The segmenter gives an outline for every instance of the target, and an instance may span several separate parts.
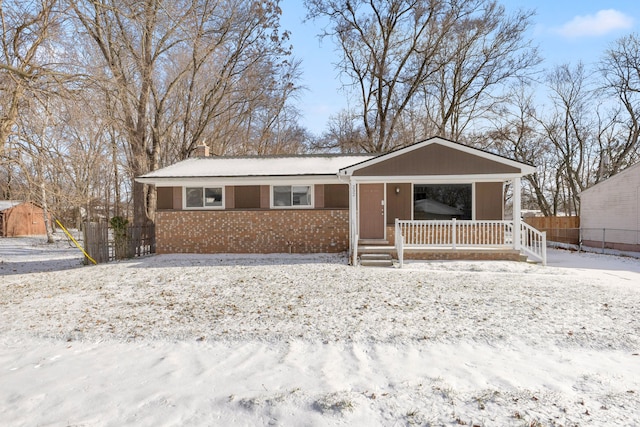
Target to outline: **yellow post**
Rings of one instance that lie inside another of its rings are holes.
[[[97,263],[79,244],[75,239],[60,222],[56,219],[57,224],[74,243],[83,253],[90,261],[97,265]]]

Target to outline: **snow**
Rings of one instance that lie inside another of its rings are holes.
[[[78,251],[62,239],[54,245],[43,244],[44,238],[0,239],[0,425],[154,426],[159,425],[288,425],[299,426],[367,425],[571,426],[638,425],[640,406],[640,259],[548,249],[548,267],[526,263],[493,261],[407,262],[404,269],[350,267],[340,255],[161,255],[96,266],[82,266]]]
[[[143,180],[152,181],[159,178],[202,177],[232,177],[269,176],[273,177],[303,175],[326,175],[335,176],[340,169],[365,161],[374,157],[373,155],[353,154],[355,155],[327,155],[236,157],[221,157],[191,158],[141,176]]]

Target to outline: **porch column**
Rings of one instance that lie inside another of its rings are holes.
[[[355,261],[357,257],[357,253],[354,253],[357,247],[357,243],[356,239],[357,229],[357,185],[353,177],[350,177],[349,186],[349,251],[355,266]]]
[[[513,178],[513,241],[514,249],[520,250],[521,244],[521,178]]]

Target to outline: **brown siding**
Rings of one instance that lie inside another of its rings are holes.
[[[322,185],[318,184],[314,186],[314,207],[317,208],[321,208],[325,207],[325,193],[324,189],[325,189],[324,185]]]
[[[261,186],[260,187],[260,208],[267,209],[271,208],[270,207],[270,186],[268,185],[263,185]]]
[[[324,207],[329,208],[349,208],[349,184],[325,184],[324,187]]]
[[[509,173],[519,173],[520,169],[468,153],[459,151],[439,144],[434,143],[408,153],[400,155],[354,172],[355,176],[399,176],[422,175],[457,175],[480,174]]]
[[[157,210],[173,209],[173,187],[156,187],[157,197]]]
[[[475,184],[475,220],[503,220],[503,182],[480,182]]]
[[[412,198],[411,189],[412,187],[410,183],[402,183],[398,184],[387,184],[387,224],[394,224],[396,218],[403,220],[410,220],[412,216]],[[396,194],[396,186],[401,191]]]
[[[234,186],[225,186],[224,189],[224,208],[227,209],[233,209],[236,205],[236,199],[235,195],[236,191]]]
[[[322,210],[267,210],[233,211],[162,211],[157,213],[156,223],[157,253],[336,253],[348,250],[348,210]]]
[[[173,187],[173,209],[176,210],[182,210],[182,196],[183,192],[182,191],[182,187]]]
[[[235,186],[235,209],[256,209],[261,208],[261,187],[256,185],[257,186]]]

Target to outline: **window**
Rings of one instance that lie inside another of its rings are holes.
[[[272,197],[273,195],[273,207],[311,207],[312,203],[311,186],[273,186]]]
[[[467,220],[472,220],[472,184],[416,184],[414,187],[414,219],[419,220],[448,220],[453,218]]]
[[[222,201],[223,195],[223,191],[222,187],[186,187],[185,192],[186,208],[221,208],[223,205]]]

